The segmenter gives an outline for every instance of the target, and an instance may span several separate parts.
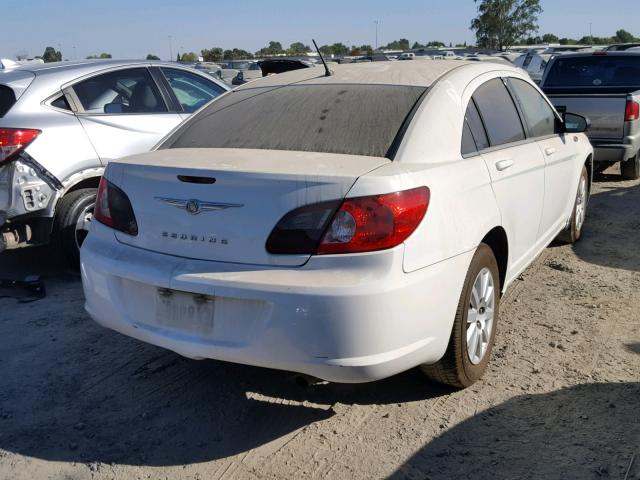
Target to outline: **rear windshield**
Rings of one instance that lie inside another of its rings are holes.
[[[12,89],[4,85],[0,85],[0,119],[4,116],[16,102],[16,98],[14,93]]]
[[[572,58],[558,58],[554,63],[545,82],[545,87],[635,87],[640,88],[640,55],[638,56],[596,56]]]
[[[239,148],[334,153],[383,157],[393,155],[394,140],[426,89],[421,87],[379,85],[325,84],[321,85],[291,85],[283,87],[265,87],[235,91],[223,96],[206,107],[168,138],[160,148]]]

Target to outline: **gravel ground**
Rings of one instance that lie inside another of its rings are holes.
[[[42,273],[46,282],[47,298],[26,304],[12,298],[0,298],[0,479],[292,479],[303,478],[354,479],[640,479],[640,189],[637,182],[623,182],[614,174],[600,177],[595,185],[583,239],[575,246],[550,246],[510,289],[503,301],[497,342],[490,367],[483,380],[465,391],[456,391],[427,381],[415,370],[384,381],[365,385],[301,384],[294,374],[211,361],[192,361],[101,328],[84,314],[80,279],[55,267],[48,249],[6,253],[0,257],[0,277]]]

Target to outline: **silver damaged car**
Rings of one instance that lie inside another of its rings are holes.
[[[96,189],[105,166],[112,159],[147,151],[192,113],[229,89],[224,83],[196,70],[171,63],[103,60],[74,63],[68,62],[26,65],[0,70],[0,251],[49,243],[52,239],[65,260],[72,265],[78,264],[80,246],[85,238],[93,213]]]

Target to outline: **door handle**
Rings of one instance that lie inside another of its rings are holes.
[[[556,148],[552,147],[549,147],[545,149],[545,154],[549,156],[553,155],[556,151]]]
[[[507,159],[496,162],[495,166],[498,171],[502,171],[507,169],[511,167],[514,163],[513,160]]]

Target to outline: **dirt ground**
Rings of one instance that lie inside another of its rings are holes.
[[[85,313],[79,277],[56,268],[47,249],[8,253],[0,256],[0,278],[41,272],[46,282],[47,298],[24,304],[13,298],[0,298],[0,479],[293,479],[304,478],[351,479],[640,479],[640,183],[620,181],[616,174],[597,178],[582,241],[574,246],[550,246],[508,292],[503,301],[497,342],[486,378],[466,391],[456,391],[427,381],[415,370],[378,383],[359,385],[320,384],[301,385],[294,374],[211,361],[193,361],[125,337],[94,324]]]

